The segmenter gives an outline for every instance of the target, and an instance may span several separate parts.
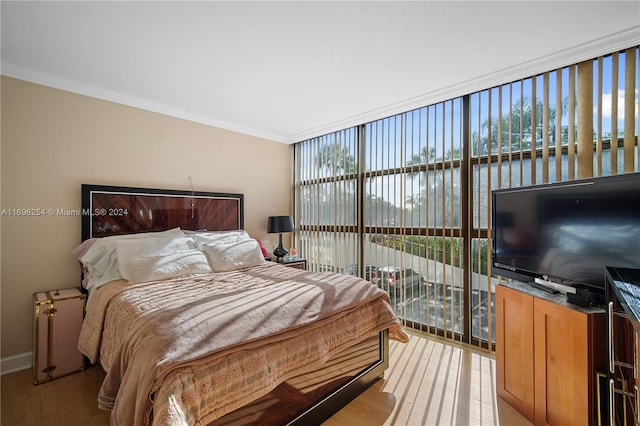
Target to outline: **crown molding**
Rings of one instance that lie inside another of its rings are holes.
[[[198,114],[173,108],[115,92],[63,78],[57,75],[28,69],[2,62],[2,75],[86,96],[169,116],[197,123],[282,143],[286,143],[290,139],[287,135],[268,132]]]
[[[295,134],[286,134],[269,132],[183,110],[173,108],[97,87],[66,79],[56,75],[23,68],[6,62],[2,63],[2,75],[27,81],[74,93],[120,104],[256,137],[276,142],[290,144],[426,106],[458,97],[587,60],[635,46],[640,44],[640,25],[638,25],[598,39],[552,53],[543,57],[484,75],[453,85],[436,90],[389,105],[375,109]]]
[[[552,53],[543,57],[471,79],[464,82],[427,93],[381,108],[373,110],[294,135],[288,140],[290,144],[391,116],[490,88],[588,60],[636,46],[640,43],[640,25],[638,25],[598,39]]]

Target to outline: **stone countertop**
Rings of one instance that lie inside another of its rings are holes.
[[[503,278],[498,284],[509,288],[517,290],[544,300],[550,301],[559,305],[587,314],[600,313],[606,313],[606,309],[603,307],[592,306],[588,307],[583,307],[567,302],[567,298],[566,294],[558,293],[553,294],[537,288],[524,282],[512,281],[505,281]]]
[[[632,322],[635,329],[640,331],[640,269],[622,268],[607,267],[606,272],[610,286],[615,293],[620,303]]]

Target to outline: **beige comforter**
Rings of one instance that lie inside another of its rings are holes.
[[[99,394],[99,406],[112,410],[112,425],[173,424],[205,424],[268,393],[283,381],[315,369],[334,354],[384,329],[390,329],[390,338],[407,342],[408,337],[388,303],[388,295],[369,283],[356,277],[327,273],[313,273],[268,262],[261,266],[243,270],[131,286],[122,281],[110,283],[96,291],[88,305],[78,347],[93,363],[99,358],[107,374]]]

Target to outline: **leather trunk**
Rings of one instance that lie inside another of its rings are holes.
[[[78,288],[34,293],[34,329],[33,370],[34,384],[39,384],[70,374],[84,370],[84,357],[77,348],[79,335],[84,313],[86,297]]]

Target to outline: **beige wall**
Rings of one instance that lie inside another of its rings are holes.
[[[2,116],[1,175],[1,208],[79,209],[81,201],[80,185],[84,183],[189,190],[191,176],[195,191],[239,192],[245,194],[245,229],[254,236],[276,242],[276,236],[266,234],[267,216],[290,213],[291,175],[290,146],[275,142],[195,123],[5,77],[1,77]],[[81,240],[81,218],[69,216],[19,217],[3,215],[1,226],[1,354],[3,358],[32,351],[32,293],[50,289],[79,286],[79,269],[70,252]]]

